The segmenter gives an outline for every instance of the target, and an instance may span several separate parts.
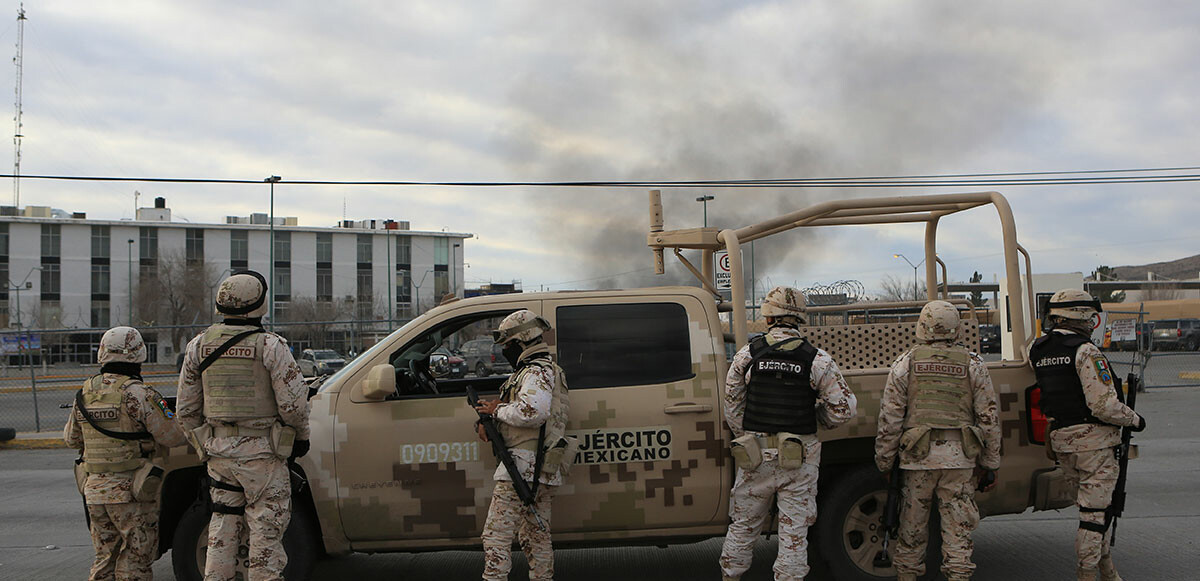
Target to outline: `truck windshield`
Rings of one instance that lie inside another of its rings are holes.
[[[331,376],[321,384],[318,393],[326,391],[329,387],[338,383],[348,374],[356,370],[361,362],[374,360],[376,354],[391,342],[392,338],[414,325],[422,325],[429,316],[428,312],[412,320],[394,331],[358,356]]]

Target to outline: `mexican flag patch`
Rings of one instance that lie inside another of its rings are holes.
[[[164,398],[160,397],[155,403],[166,417],[170,419],[174,418],[174,412],[169,408],[167,403]]]
[[[1099,379],[1106,384],[1112,384],[1112,374],[1110,368],[1106,359],[1102,357],[1094,357],[1093,360]]]

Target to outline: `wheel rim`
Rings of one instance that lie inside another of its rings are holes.
[[[874,559],[883,548],[882,522],[887,498],[886,490],[878,490],[866,494],[853,504],[847,513],[842,529],[842,542],[844,550],[850,561],[865,573],[881,577],[895,577],[895,567],[880,568],[874,565]]]

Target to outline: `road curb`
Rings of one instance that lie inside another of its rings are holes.
[[[68,447],[60,435],[47,433],[20,433],[13,439],[0,442],[0,450],[13,449],[37,450],[46,449],[64,449]]]

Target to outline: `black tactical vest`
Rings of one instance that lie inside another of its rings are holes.
[[[790,338],[770,344],[765,335],[754,340],[750,346],[750,378],[747,388],[747,400],[743,424],[744,430],[769,433],[786,432],[798,434],[814,434],[818,430],[815,414],[816,392],[811,385],[811,367],[818,350],[802,338]]]
[[[1104,424],[1092,414],[1087,406],[1082,384],[1076,369],[1076,353],[1079,346],[1089,342],[1087,338],[1074,333],[1063,334],[1051,332],[1037,339],[1031,348],[1030,356],[1037,380],[1042,390],[1040,405],[1044,414],[1053,418],[1052,430],[1084,423]]]

